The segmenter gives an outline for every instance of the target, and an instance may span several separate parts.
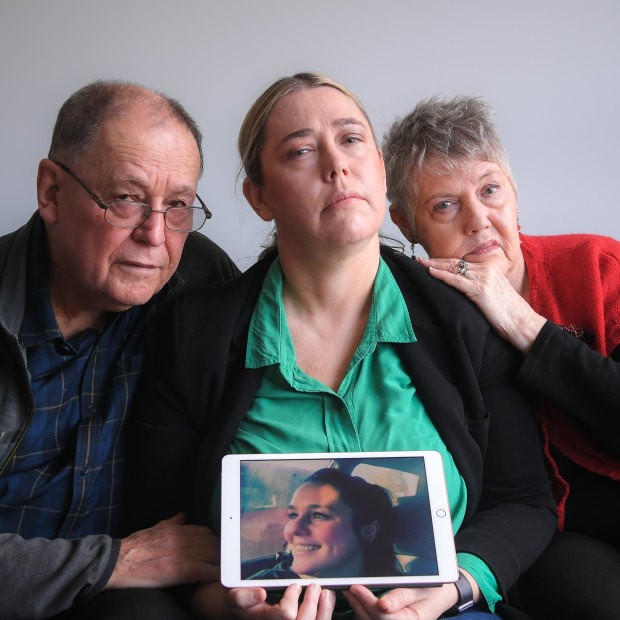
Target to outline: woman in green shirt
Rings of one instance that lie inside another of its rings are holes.
[[[334,81],[311,73],[277,80],[253,105],[240,130],[239,148],[246,174],[243,193],[258,216],[277,225],[277,248],[229,286],[202,289],[177,298],[162,319],[159,341],[148,362],[133,421],[140,441],[132,453],[140,459],[134,503],[145,519],[183,509],[195,520],[217,528],[219,505],[218,474],[224,453],[437,450],[443,456],[461,578],[458,583],[430,588],[395,589],[378,598],[365,586],[354,586],[344,593],[359,620],[435,619],[472,601],[479,604],[463,616],[492,618],[490,611],[549,541],[557,523],[534,420],[526,400],[512,383],[514,354],[492,331],[480,313],[458,293],[431,278],[422,266],[380,245],[378,233],[385,216],[385,170],[369,118],[355,95]],[[298,585],[289,587],[278,605],[268,605],[265,590],[253,588],[226,590],[219,584],[205,584],[194,595],[194,612],[204,617],[327,619],[333,617],[333,593],[310,587],[300,606]]]

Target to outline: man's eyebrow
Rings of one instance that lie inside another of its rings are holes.
[[[311,128],[303,128],[285,135],[280,141],[280,145],[296,138],[303,138],[313,134],[315,130]],[[345,118],[336,119],[331,125],[335,127],[346,127],[350,125],[353,125],[366,128],[366,125],[361,121],[353,117]]]
[[[131,176],[115,176],[112,178],[112,182],[119,183],[129,183],[137,185],[142,185],[143,183],[141,180],[135,177]]]
[[[148,184],[144,181],[132,176],[121,176],[113,179],[113,183],[126,183],[137,186],[141,189],[147,188]],[[195,186],[189,185],[182,185],[172,189],[172,193],[179,193],[183,194],[188,193],[196,193],[197,189]]]
[[[184,185],[174,189],[175,194],[176,193],[196,193],[197,191],[197,187],[190,185]]]

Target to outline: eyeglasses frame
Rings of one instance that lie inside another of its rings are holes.
[[[142,224],[135,226],[116,224],[109,221],[106,216],[110,204],[106,204],[101,197],[96,194],[69,168],[64,164],[53,159],[49,159],[55,164],[70,175],[86,192],[91,199],[97,204],[97,206],[104,210],[104,218],[107,223],[113,226],[121,228],[130,228],[134,229],[139,228],[144,225],[152,213],[162,213],[164,216],[164,223],[167,229],[173,232],[193,232],[191,231],[180,231],[168,228],[165,215],[168,210],[155,210],[149,204],[137,202],[134,204],[149,208],[149,214]],[[196,198],[199,202],[202,209],[205,215],[205,222],[195,231],[200,230],[206,221],[212,217],[212,214],[200,196],[196,193]],[[189,208],[196,208],[194,207],[186,207]]]

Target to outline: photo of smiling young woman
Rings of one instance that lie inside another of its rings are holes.
[[[292,494],[283,519],[281,552],[277,553],[247,579],[324,578],[402,575],[402,569],[396,557],[393,536],[395,522],[392,500],[388,491],[383,487],[334,468],[323,468],[316,471],[304,480]]]
[[[323,484],[305,483],[295,493],[288,508],[288,520],[284,528],[284,536],[293,557],[291,569],[301,577],[327,577],[356,576],[361,574],[363,567],[363,553],[360,539],[353,527],[353,513],[351,508],[342,501],[337,490],[330,485]],[[378,520],[366,526],[367,536],[374,538],[374,532],[369,530],[379,527]]]

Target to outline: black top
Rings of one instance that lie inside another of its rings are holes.
[[[397,350],[429,416],[449,450],[467,486],[468,503],[464,521],[455,538],[457,551],[469,552],[483,559],[493,572],[503,595],[542,551],[551,538],[556,525],[555,508],[543,462],[537,428],[530,404],[513,382],[519,359],[518,354],[495,334],[477,308],[460,293],[431,277],[423,266],[384,247],[381,253],[400,287],[408,306],[417,342],[397,345]],[[150,353],[138,391],[132,425],[134,443],[132,468],[136,483],[129,500],[132,506],[128,516],[133,527],[143,527],[183,510],[194,521],[208,524],[212,489],[220,473],[221,459],[251,403],[263,375],[262,369],[245,369],[245,358],[249,321],[271,259],[263,259],[234,282],[189,290],[174,299],[162,313],[161,336]]]

